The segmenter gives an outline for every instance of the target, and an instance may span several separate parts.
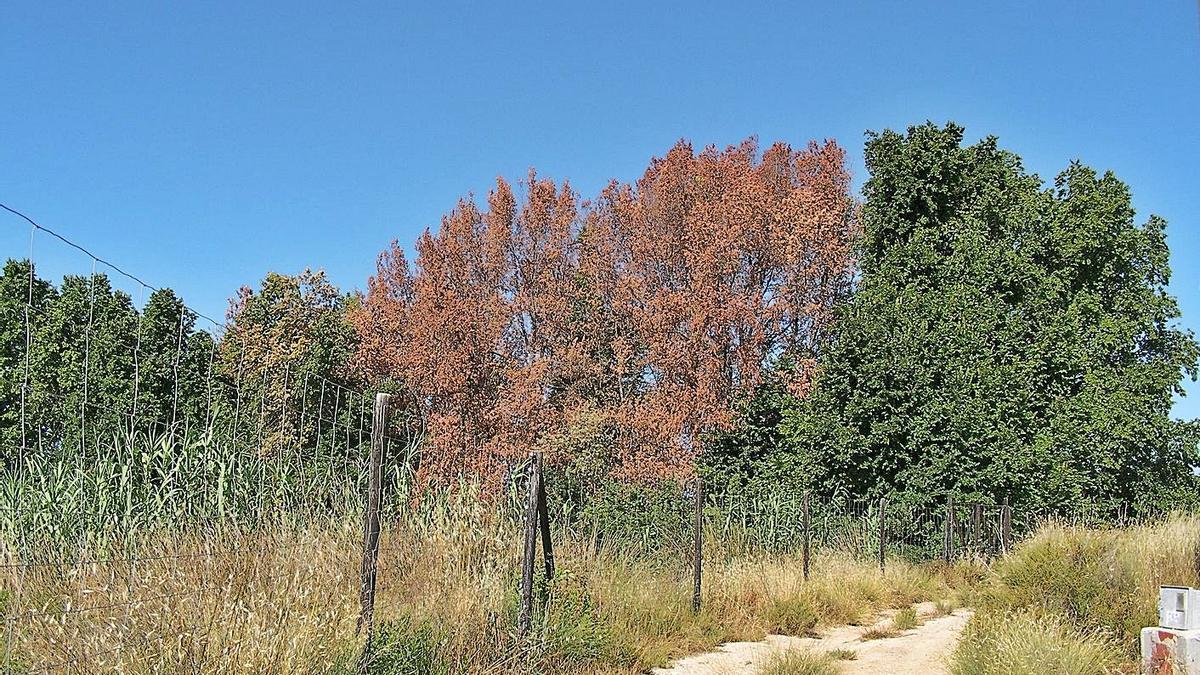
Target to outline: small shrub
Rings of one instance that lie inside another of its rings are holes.
[[[955,609],[954,603],[948,600],[938,600],[935,604],[933,616],[937,617],[946,616],[952,614]]]
[[[899,611],[892,619],[892,626],[895,631],[901,632],[913,629],[919,626],[921,622],[914,607],[910,607]]]
[[[818,622],[819,617],[816,609],[808,598],[796,596],[792,596],[776,600],[768,606],[765,619],[768,623],[768,631],[776,633],[790,635],[804,635],[812,633]]]
[[[756,675],[837,675],[838,669],[833,658],[827,654],[810,652],[806,650],[795,649],[776,652],[756,671]]]
[[[541,644],[545,661],[557,668],[575,668],[602,661],[627,661],[629,657],[623,657],[616,653],[608,625],[595,609],[592,598],[577,578],[563,570],[554,583],[553,597],[545,614],[545,622],[542,627]]]
[[[893,638],[898,636],[899,632],[891,626],[877,626],[868,629],[861,634],[860,639],[864,641]]]

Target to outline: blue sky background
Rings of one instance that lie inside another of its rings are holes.
[[[497,175],[520,179],[532,165],[547,177],[568,178],[587,196],[613,178],[629,180],[679,138],[725,146],[753,134],[765,142],[835,138],[847,147],[858,185],[863,181],[862,142],[865,129],[900,128],[929,119],[962,123],[972,138],[993,133],[1046,180],[1077,158],[1130,182],[1140,219],[1152,212],[1168,218],[1175,292],[1183,306],[1185,327],[1200,328],[1200,144],[1200,25],[1196,0],[1145,2],[902,2],[791,3],[785,8],[747,3],[523,3],[518,5],[437,3],[112,3],[8,2],[0,19],[0,199],[158,285],[176,288],[195,309],[219,317],[237,286],[254,283],[267,272],[323,267],[342,288],[363,287],[378,252],[394,237],[407,246],[467,192],[484,195]],[[46,275],[88,272],[91,263],[42,235],[35,243],[35,258]],[[0,256],[25,257],[29,249],[29,227],[0,213]],[[1177,416],[1200,416],[1200,386],[1176,406]]]

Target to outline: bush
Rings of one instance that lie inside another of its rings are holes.
[[[914,607],[910,607],[899,611],[892,619],[892,625],[895,630],[901,632],[913,629],[919,626],[921,622]]]
[[[1120,640],[1130,655],[1135,652],[1140,627],[1157,624],[1157,590],[1160,585],[1194,585],[1197,580],[1193,565],[1200,536],[1200,520],[1193,517],[1175,517],[1158,524],[1118,530],[1101,530],[1047,525],[995,565],[995,579],[980,592],[980,606],[1001,610],[1026,609],[1060,616],[1083,630],[1104,632]]]
[[[552,584],[551,599],[542,629],[541,644],[543,658],[548,665],[552,665],[557,669],[572,669],[600,662],[624,661],[629,659],[620,654],[613,641],[608,624],[596,611],[593,599],[581,582],[568,570],[560,568],[560,574]]]
[[[797,595],[777,599],[769,605],[765,614],[765,619],[768,624],[768,631],[788,635],[803,635],[810,634],[817,625],[819,618],[817,611],[809,599]]]
[[[1055,616],[1026,613],[1011,615],[990,612],[976,615],[966,629],[951,659],[951,670],[954,675],[1043,675],[1049,673],[1060,675],[1102,675],[1111,671],[1122,663],[1121,651],[1115,643],[1101,634],[1082,631],[1072,627],[1064,620]]]

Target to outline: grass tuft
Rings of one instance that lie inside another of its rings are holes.
[[[756,675],[835,675],[839,672],[833,657],[827,654],[798,649],[774,652],[767,661],[756,671]]]
[[[798,596],[786,596],[773,601],[766,609],[765,618],[768,624],[768,631],[774,633],[799,636],[811,634],[816,626],[820,618],[817,609],[809,598]]]
[[[894,638],[900,635],[899,631],[888,625],[878,626],[869,628],[861,634],[860,639],[866,641]]]
[[[857,660],[857,653],[853,650],[842,648],[827,651],[826,653],[831,659],[838,660]]]
[[[895,631],[902,632],[913,629],[921,625],[921,621],[915,608],[910,607],[900,610],[892,619],[892,626]]]

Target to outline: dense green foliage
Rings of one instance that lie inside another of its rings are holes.
[[[0,443],[6,457],[91,446],[120,434],[153,431],[203,420],[208,411],[206,389],[214,345],[211,335],[195,328],[195,316],[169,288],[152,292],[143,311],[136,310],[128,293],[113,288],[105,275],[67,276],[58,288],[37,277],[27,261],[8,260],[0,277],[0,314],[4,319],[0,334],[0,399],[5,403],[0,418]]]
[[[866,183],[858,285],[823,356],[821,374],[812,396],[788,408],[782,424],[785,451],[772,456],[768,466],[820,491],[845,490],[858,495],[902,494],[915,502],[949,494],[988,501],[1010,495],[1016,505],[1075,511],[1114,511],[1123,502],[1149,509],[1194,491],[1193,469],[1197,464],[1195,424],[1171,419],[1172,398],[1184,375],[1195,377],[1198,351],[1192,335],[1173,326],[1180,310],[1165,288],[1170,274],[1163,220],[1154,217],[1136,226],[1128,188],[1114,176],[1074,163],[1047,188],[992,138],[964,146],[961,127],[925,124],[903,134],[890,131],[871,135],[865,149],[870,178]]]

